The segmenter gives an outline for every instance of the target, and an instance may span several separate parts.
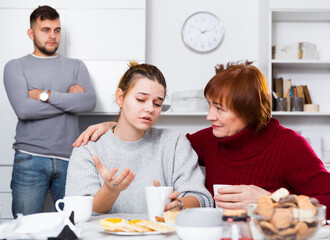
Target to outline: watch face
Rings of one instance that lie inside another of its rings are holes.
[[[44,102],[48,100],[48,93],[44,92],[42,92],[39,97],[41,101],[43,101]]]
[[[197,52],[206,53],[215,50],[220,44],[223,38],[224,34],[224,28],[222,23],[214,14],[207,12],[197,12],[189,17],[185,22],[182,29],[182,37],[183,41],[188,48]]]

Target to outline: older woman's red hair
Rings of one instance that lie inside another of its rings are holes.
[[[265,127],[271,118],[271,98],[267,83],[265,78],[258,68],[250,64],[253,63],[247,61],[244,63],[228,63],[225,69],[225,65],[218,65],[216,68],[216,75],[209,81],[204,90],[205,97],[209,98],[221,104],[223,104],[237,116],[247,123],[251,127],[255,128],[256,132]]]

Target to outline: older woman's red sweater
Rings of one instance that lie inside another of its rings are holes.
[[[212,132],[212,128],[204,129],[192,135],[186,134],[199,157],[200,165],[205,166],[206,178],[206,187],[213,195],[213,184],[229,184],[236,185],[243,184],[250,185],[255,185],[272,192],[282,187],[286,188],[291,192],[300,195],[306,195],[317,198],[321,203],[327,205],[327,218],[330,219],[330,174],[325,168],[322,162],[317,156],[306,140],[297,133],[280,125],[278,120],[272,118],[266,128],[256,134],[252,128],[247,128],[232,136],[223,138],[216,138]]]

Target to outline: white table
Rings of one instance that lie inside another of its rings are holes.
[[[114,235],[107,233],[102,230],[100,225],[99,220],[105,218],[114,218],[137,219],[141,219],[143,220],[148,219],[148,215],[134,214],[108,214],[106,215],[94,216],[87,222],[82,223],[78,223],[77,226],[83,230],[81,239],[85,240],[89,239],[97,240],[110,239],[114,239],[114,240],[118,239],[125,240],[123,239],[136,240],[142,240],[142,239],[146,240],[150,239],[157,240],[180,240],[176,233],[164,234],[155,235],[133,236],[122,236]],[[325,226],[320,229],[318,233],[313,239],[318,240],[326,240],[330,239],[330,226]],[[251,225],[251,230],[253,235],[256,240],[262,239],[262,237],[256,228],[252,223]]]

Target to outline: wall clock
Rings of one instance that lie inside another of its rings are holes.
[[[205,53],[210,52],[214,50],[219,47],[223,39],[224,35],[224,27],[222,23],[218,18],[218,17],[213,14],[209,12],[196,12],[187,18],[183,25],[182,30],[182,38],[184,43],[189,49],[199,53]]]

